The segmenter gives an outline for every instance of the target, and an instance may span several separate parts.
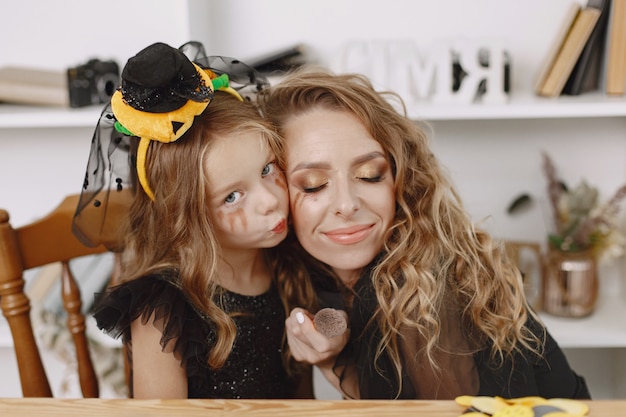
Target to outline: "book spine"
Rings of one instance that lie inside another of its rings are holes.
[[[563,89],[562,94],[571,95],[579,95],[585,92],[599,89],[599,80],[601,72],[601,67],[606,41],[608,21],[610,9],[610,0],[590,0],[588,6],[600,9],[600,16],[572,72]]]
[[[537,94],[547,97],[556,97],[560,95],[592,31],[596,24],[600,14],[599,10],[592,8],[584,8],[577,16],[557,57],[543,86]]]
[[[606,93],[610,95],[624,95],[626,83],[626,0],[612,0],[611,15],[611,20],[609,29],[607,66],[606,79]]]

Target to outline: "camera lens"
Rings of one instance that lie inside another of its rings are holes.
[[[119,82],[119,78],[116,74],[112,73],[106,73],[97,78],[97,87],[96,85],[98,95],[101,102],[104,103],[108,101],[115,91],[117,87]]]

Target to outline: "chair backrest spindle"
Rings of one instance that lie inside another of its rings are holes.
[[[0,209],[0,307],[8,322],[13,339],[23,396],[28,397],[52,397],[52,391],[46,375],[30,317],[31,307],[29,297],[24,293],[25,282],[23,276],[25,270],[43,266],[51,263],[60,262],[62,266],[61,285],[61,295],[67,315],[67,326],[75,345],[77,365],[82,393],[86,397],[98,397],[99,393],[97,377],[89,351],[89,346],[86,334],[85,318],[81,311],[82,305],[79,287],[70,269],[69,261],[78,257],[105,252],[106,248],[102,246],[94,248],[84,246],[73,234],[71,230],[72,220],[79,196],[75,195],[68,197],[48,215],[40,220],[19,228],[12,228],[8,212]]]

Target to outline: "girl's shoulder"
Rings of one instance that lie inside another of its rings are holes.
[[[176,274],[170,270],[147,275],[111,287],[96,295],[96,300],[92,314],[96,320],[98,327],[106,333],[116,338],[122,335],[124,342],[130,338],[130,324],[139,318],[147,322],[153,316],[167,326],[171,320],[182,320],[198,315],[185,296],[183,292],[176,283]]]

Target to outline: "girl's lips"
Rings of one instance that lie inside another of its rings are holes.
[[[272,230],[272,232],[276,234],[279,234],[285,231],[286,227],[286,220],[282,219]]]
[[[329,239],[337,243],[346,245],[353,244],[357,243],[365,239],[370,233],[373,229],[374,225],[372,223],[367,225],[362,225],[345,228],[335,229],[324,233]]]

